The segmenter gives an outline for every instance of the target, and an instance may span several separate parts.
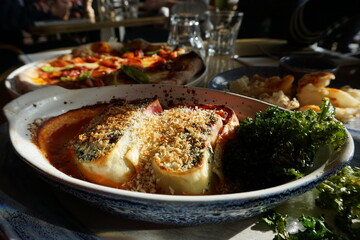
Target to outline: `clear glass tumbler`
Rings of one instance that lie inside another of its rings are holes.
[[[209,11],[205,12],[205,29],[207,44],[208,51],[209,55],[220,54],[228,55],[233,54],[238,33],[240,26],[242,22],[243,14],[242,12],[232,11],[227,11]]]
[[[181,13],[177,14],[172,14],[171,19],[170,31],[167,43],[171,46],[185,48],[185,50],[192,50],[198,52],[203,58],[205,55],[205,51],[203,41],[201,36],[201,32],[199,20],[199,17],[200,16],[186,13]]]

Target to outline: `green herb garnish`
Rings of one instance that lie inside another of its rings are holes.
[[[85,71],[81,73],[79,77],[79,81],[81,81],[85,80],[90,77],[92,72],[90,71]]]
[[[276,234],[273,240],[344,240],[344,238],[330,230],[330,229],[325,222],[325,220],[322,216],[318,218],[309,216],[302,216],[298,218],[298,220],[304,228],[304,230],[300,230],[296,233],[289,233],[286,228],[287,224],[288,224],[287,219],[288,215],[277,213],[270,213],[268,216],[262,219],[268,226],[270,226],[275,233]]]
[[[52,66],[48,65],[41,67],[41,70],[44,72],[50,73],[54,71],[56,69]]]
[[[317,189],[320,193],[318,199],[316,199],[316,203],[319,207],[332,210],[337,214],[335,220],[340,229],[344,232],[348,234],[351,239],[357,239],[360,235],[360,168],[356,167],[346,166],[335,175],[326,180],[317,187]]]
[[[137,83],[141,83],[144,84],[149,83],[149,77],[144,73],[138,69],[134,67],[126,65],[125,64],[122,68],[123,72],[129,77],[133,80],[137,82]]]
[[[268,108],[265,112],[257,112],[254,118],[247,118],[241,122],[237,130],[238,137],[229,143],[224,152],[223,163],[224,174],[232,185],[239,187],[236,191],[261,189],[285,183],[298,178],[302,177],[305,171],[312,167],[314,163],[316,154],[320,148],[327,146],[330,152],[340,150],[346,141],[347,137],[344,125],[340,122],[334,119],[335,110],[328,99],[324,99],[320,107],[321,112],[317,113],[309,108],[306,112],[294,111],[288,111],[282,110],[277,107]]]
[[[266,223],[267,225],[271,227],[271,229],[281,238],[273,238],[276,239],[287,239],[289,236],[288,232],[286,231],[287,221],[287,215],[274,212],[272,212],[266,217],[262,218],[262,221]]]

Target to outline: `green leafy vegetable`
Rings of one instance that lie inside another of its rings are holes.
[[[73,81],[73,79],[69,77],[60,77],[60,80],[65,82],[68,81]]]
[[[91,71],[85,71],[81,73],[79,77],[79,81],[81,81],[85,80],[91,76]]]
[[[303,216],[299,217],[298,220],[304,228],[304,230],[300,230],[296,233],[291,234],[287,231],[286,227],[288,223],[287,220],[287,215],[279,213],[270,213],[268,216],[262,219],[267,225],[271,227],[276,234],[273,240],[343,240],[344,238],[330,230],[328,226],[327,226],[323,217],[318,218],[309,216],[310,217]]]
[[[328,146],[334,151],[340,150],[347,138],[345,128],[342,123],[334,119],[335,110],[328,99],[324,99],[320,107],[321,112],[317,113],[309,108],[306,112],[292,111],[284,111],[276,107],[269,108],[264,112],[258,112],[253,119],[247,118],[241,122],[237,130],[238,138],[229,143],[224,151],[223,164],[224,175],[228,177],[229,182],[239,188],[234,190],[239,191],[253,190],[270,187],[277,185],[302,177],[304,172],[309,168],[313,166],[316,154],[320,147]]]
[[[56,69],[52,66],[48,65],[41,67],[41,70],[45,72],[50,73],[54,71]]]
[[[262,219],[267,225],[271,227],[274,232],[276,233],[276,237],[273,239],[288,239],[289,237],[289,235],[286,229],[287,223],[287,215],[274,212],[272,212],[266,217],[262,218]]]
[[[351,239],[357,239],[360,235],[360,169],[355,167],[347,166],[330,178],[319,185],[317,189],[320,193],[318,198],[315,203],[320,207],[333,210],[337,213],[336,220],[337,224],[342,231],[348,234]]]
[[[153,55],[158,53],[162,50],[161,49],[162,48],[157,49],[153,51],[149,51],[145,52],[145,55]]]
[[[149,83],[149,77],[144,73],[138,69],[134,67],[126,65],[125,64],[122,68],[123,72],[129,77],[133,80],[139,83]]]

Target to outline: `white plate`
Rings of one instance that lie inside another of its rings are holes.
[[[28,124],[33,123],[36,119],[59,115],[70,110],[117,98],[131,100],[140,98],[158,97],[163,106],[178,104],[208,104],[225,105],[234,110],[240,119],[249,116],[253,116],[257,112],[266,110],[270,105],[260,101],[239,95],[207,89],[173,85],[149,84],[137,84],[133,85],[109,86],[97,88],[70,90],[55,86],[51,86],[28,93],[12,101],[4,107],[4,112],[10,123],[10,135],[12,143],[19,154],[32,168],[52,184],[85,200],[96,204],[100,207],[134,219],[160,223],[185,225],[228,222],[251,217],[273,207],[279,203],[301,194],[311,189],[335,172],[352,158],[354,150],[354,144],[350,134],[348,140],[342,151],[328,156],[324,154],[321,166],[302,178],[294,181],[270,188],[254,191],[230,194],[222,194],[199,196],[185,196],[141,193],[106,187],[73,178],[61,172],[51,165],[32,141],[31,134]]]

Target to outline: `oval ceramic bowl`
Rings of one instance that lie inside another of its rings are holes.
[[[66,111],[102,101],[108,101],[113,98],[124,98],[129,100],[133,99],[157,96],[163,104],[169,103],[199,103],[225,105],[235,110],[240,119],[246,116],[254,116],[255,112],[267,109],[270,105],[257,100],[229,93],[209,89],[180,86],[158,85],[124,85],[76,90],[68,90],[53,86],[37,90],[21,96],[5,106],[4,111],[10,123],[9,128],[11,140],[16,150],[23,159],[46,180],[64,190],[113,213],[120,214],[132,219],[149,221],[157,223],[183,225],[227,222],[254,216],[274,207],[281,202],[308,191],[337,171],[348,161],[352,158],[354,150],[354,144],[350,134],[347,142],[342,151],[337,154],[324,158],[320,167],[316,169],[301,179],[278,186],[261,190],[230,194],[198,196],[180,196],[142,193],[116,189],[98,185],[88,182],[73,178],[59,171],[50,164],[32,142],[28,124],[33,123],[35,119],[58,115]]]

